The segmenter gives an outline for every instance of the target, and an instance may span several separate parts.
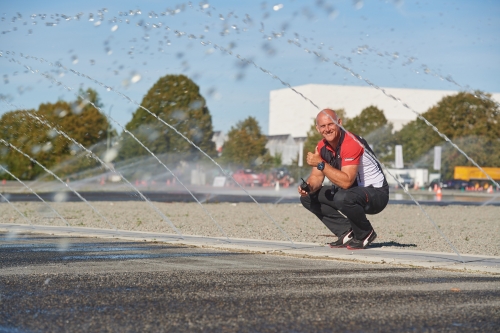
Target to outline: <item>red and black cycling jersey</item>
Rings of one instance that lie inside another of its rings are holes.
[[[337,147],[333,148],[324,138],[317,145],[317,149],[320,154],[322,159],[336,169],[341,170],[342,166],[353,165],[359,165],[356,179],[351,187],[358,186],[366,187],[371,186],[379,188],[388,185],[379,163],[377,161],[373,152],[367,142],[363,138],[352,133],[341,130],[341,135]],[[363,145],[370,152],[366,153]]]

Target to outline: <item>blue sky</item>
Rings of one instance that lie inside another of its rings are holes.
[[[65,66],[93,78],[140,103],[144,95],[159,77],[169,74],[186,74],[198,84],[212,114],[214,129],[225,131],[250,115],[256,117],[266,134],[268,124],[269,90],[285,88],[280,82],[252,66],[242,66],[236,55],[251,60],[293,86],[312,83],[323,84],[366,85],[366,84],[332,63],[337,61],[379,86],[424,89],[457,90],[479,89],[488,92],[500,92],[500,1],[476,1],[384,1],[380,0],[362,1],[210,1],[206,2],[158,1],[89,1],[4,1],[0,9],[0,93],[9,103],[0,102],[0,115],[17,107],[36,108],[42,103],[76,99],[74,93],[45,79],[41,74],[49,74],[65,86],[75,89],[91,87],[98,90],[106,112],[123,124],[127,123],[137,107],[92,81],[49,65],[58,61]],[[232,50],[233,56],[221,52],[215,45]],[[322,63],[315,53],[330,60]],[[35,73],[27,70],[25,66],[29,66]]]

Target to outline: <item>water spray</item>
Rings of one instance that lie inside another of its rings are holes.
[[[295,246],[294,242],[288,235],[277,223],[274,219],[256,200],[242,185],[235,181],[233,177],[229,174],[212,158],[193,142],[174,127],[140,104],[122,93],[117,91],[111,87],[107,86],[100,82],[84,74],[82,74],[77,71],[72,69],[68,69],[60,64],[58,65],[60,67],[71,72],[76,75],[89,79],[110,91],[114,92],[125,98],[130,102],[135,104],[147,112],[165,125],[171,129],[213,162],[222,172],[225,175],[230,178],[252,199],[272,222],[282,234],[284,236]],[[37,70],[35,70],[28,66],[23,66],[26,68],[33,74],[37,73],[54,83],[60,86],[62,85],[66,90],[71,91],[72,89],[63,85],[62,83],[45,73],[41,73]],[[15,62],[22,65],[19,61]],[[93,104],[95,108],[100,109]]]
[[[7,170],[7,169],[0,165],[0,167],[3,171],[7,173],[13,178],[20,183],[26,188],[29,190],[38,198],[48,207],[64,222],[65,222],[67,226],[71,226],[70,225],[66,219],[62,216],[50,205],[42,198],[31,188],[22,181],[17,177],[13,174]]]
[[[2,194],[0,192],[0,197],[2,200],[3,201],[7,202],[10,206],[14,208],[25,220],[30,226],[34,226],[33,225],[29,219],[13,204]]]
[[[47,169],[47,168],[37,161],[25,153],[20,150],[20,149],[8,142],[0,138],[0,142],[9,147],[15,150],[23,155],[29,159],[34,163],[38,165],[48,173],[49,173],[55,178],[62,183],[70,190],[74,193],[83,201],[97,214],[115,230],[117,230],[117,228],[105,217],[83,197],[67,183],[65,182],[51,171]]]

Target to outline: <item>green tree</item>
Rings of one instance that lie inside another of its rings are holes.
[[[349,120],[344,124],[344,128],[353,133],[365,138],[370,145],[379,160],[383,162],[387,162],[393,159],[393,154],[392,147],[394,146],[393,125],[387,121],[383,111],[374,106],[370,106],[362,110],[362,111],[359,115]]]
[[[49,169],[59,165],[65,164],[65,167],[60,170],[62,174],[67,175],[82,167],[92,166],[96,164],[87,160],[72,163],[63,163],[75,155],[80,150],[75,144],[57,133],[54,129],[62,131],[79,143],[88,148],[105,138],[108,122],[106,117],[90,104],[79,98],[73,102],[59,101],[55,103],[41,104],[37,111],[31,110],[18,110],[5,113],[0,119],[0,136],[5,140],[18,148]],[[0,162],[8,168],[17,177],[23,179],[32,179],[44,172],[42,168],[13,149],[3,145],[0,150]],[[80,91],[80,95],[86,95],[88,99],[97,106],[101,106],[97,93],[90,88],[85,91]],[[49,124],[52,129],[33,117],[34,115]]]
[[[500,111],[498,105],[491,100],[478,98],[469,93],[461,92],[455,95],[444,97],[438,104],[422,114],[431,124],[453,141],[481,166],[498,166],[500,151]],[[395,133],[395,143],[403,145],[405,161],[413,163],[418,161],[436,146],[444,145],[442,173],[447,179],[452,177],[454,167],[458,165],[473,165],[455,149],[419,118],[405,125],[400,131]],[[421,165],[429,168],[433,165]]]
[[[221,158],[223,162],[241,167],[248,168],[256,165],[257,159],[263,160],[267,151],[265,147],[268,139],[261,133],[261,129],[256,118],[251,116],[237,123],[235,127],[232,127],[228,133],[228,139],[224,144],[222,151]]]
[[[377,129],[385,126],[388,122],[382,110],[381,110],[374,106],[370,106],[364,109],[363,109],[361,113],[353,118],[344,123],[344,128],[350,132],[357,134],[357,135],[365,137]]]
[[[141,105],[170,125],[189,139],[207,154],[213,156],[215,155],[215,145],[212,139],[213,134],[212,119],[204,99],[199,92],[199,88],[194,82],[184,75],[166,75],[158,80],[150,89],[142,100]],[[138,108],[135,112],[131,121],[126,125],[126,129],[131,132],[155,154],[168,153],[180,153],[186,158],[190,156],[197,156],[199,151],[172,129],[162,123],[143,108]],[[148,154],[149,153],[127,134],[123,133],[123,138],[119,155],[119,159],[126,159]],[[174,158],[179,161],[179,155]]]

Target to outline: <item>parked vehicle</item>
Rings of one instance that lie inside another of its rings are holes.
[[[233,179],[238,183],[244,186],[250,186],[254,185],[261,186],[266,182],[266,175],[261,173],[259,174],[253,172],[253,170],[249,169],[242,169],[238,170],[232,174]]]
[[[434,189],[435,184],[436,185],[441,188],[442,188],[442,180],[438,179],[434,179],[429,183],[429,187],[432,189]]]
[[[271,186],[275,186],[277,182],[280,186],[287,187],[292,183],[294,182],[294,178],[291,175],[289,171],[286,167],[280,167],[278,168],[273,168],[267,175],[267,184]]]
[[[396,175],[396,179],[404,186],[406,186],[406,185],[410,188],[412,188],[414,185],[414,179],[407,173],[403,173],[405,174],[400,174]]]
[[[449,179],[451,180],[446,180],[442,181],[442,189],[458,190],[465,189],[470,186],[471,186],[470,182],[465,180],[459,179]]]

